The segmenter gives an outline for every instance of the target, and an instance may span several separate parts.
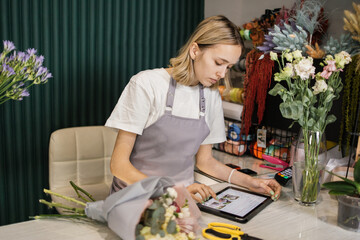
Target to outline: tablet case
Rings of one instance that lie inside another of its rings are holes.
[[[216,193],[217,195],[227,190],[228,189],[232,189],[254,195],[261,196],[266,198],[266,200],[261,203],[256,207],[250,211],[247,215],[243,216],[243,217],[220,210],[206,206],[200,203],[197,203],[198,206],[200,210],[217,216],[241,223],[245,223],[247,222],[256,215],[263,209],[272,202],[270,196],[263,195],[252,192],[238,188],[229,186]],[[211,197],[208,201],[212,199]]]

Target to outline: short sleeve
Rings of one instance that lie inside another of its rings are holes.
[[[106,122],[105,126],[130,132],[135,133],[141,135],[149,116],[150,110],[150,103],[152,102],[153,94],[148,90],[152,88],[147,88],[142,84],[147,81],[140,81],[139,76],[132,77],[122,93],[117,103],[110,116]]]
[[[219,93],[216,89],[208,89],[210,92],[208,99],[206,99],[206,118],[208,126],[210,130],[210,132],[206,139],[204,140],[202,144],[211,144],[220,143],[226,141],[225,129],[224,118],[222,103],[221,97]]]

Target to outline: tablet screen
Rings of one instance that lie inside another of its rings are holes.
[[[239,217],[244,218],[255,209],[264,203],[269,197],[264,196],[242,190],[240,189],[228,187],[222,191],[217,194],[218,200],[212,198],[201,205],[213,209],[215,214],[219,211],[231,214]]]

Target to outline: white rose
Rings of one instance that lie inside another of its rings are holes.
[[[304,58],[300,60],[297,64],[294,65],[294,68],[296,73],[302,80],[306,80],[309,79],[310,76],[313,77],[315,73],[315,67],[313,67],[313,59],[310,57],[306,58]]]
[[[300,50],[296,50],[292,52],[293,57],[296,59],[302,58],[302,52]]]
[[[270,59],[274,61],[276,61],[278,58],[277,53],[271,51],[270,54]]]
[[[322,92],[325,92],[327,90],[328,86],[324,80],[318,80],[314,83],[316,84],[312,87],[314,91],[313,90],[314,95],[316,95]]]
[[[177,193],[175,189],[170,187],[166,189],[168,190],[167,191],[172,198],[175,199],[177,197]]]

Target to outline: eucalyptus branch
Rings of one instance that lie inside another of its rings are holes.
[[[70,183],[73,188],[77,194],[78,198],[80,198],[84,200],[86,203],[87,201],[87,199],[82,196],[79,192],[79,191],[86,195],[90,200],[94,202],[95,201],[96,201],[92,196],[91,194],[90,194],[86,191],[80,187],[76,185],[73,181],[70,181]]]
[[[64,199],[78,204],[83,206],[86,207],[86,203],[82,202],[70,197],[64,196],[60,194],[53,192],[50,190],[46,189],[42,190],[47,194],[53,195]]]

